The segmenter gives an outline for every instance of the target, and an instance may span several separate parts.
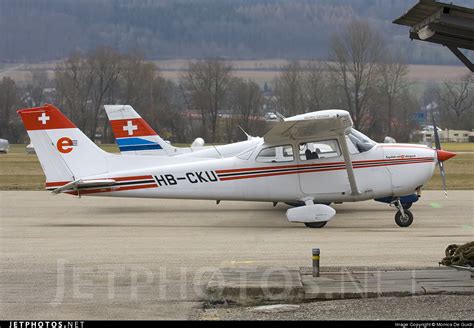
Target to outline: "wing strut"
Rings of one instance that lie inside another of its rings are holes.
[[[339,135],[339,142],[341,146],[342,151],[349,180],[352,193],[352,195],[356,196],[361,194],[357,186],[356,180],[355,178],[351,157],[348,148],[346,137],[344,133],[341,135]]]

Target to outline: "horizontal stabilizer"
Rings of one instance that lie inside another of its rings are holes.
[[[73,181],[53,190],[52,193],[57,194],[69,191],[73,191],[78,190],[83,188],[94,187],[99,187],[112,186],[117,182],[113,179],[103,179],[85,180],[80,179]]]

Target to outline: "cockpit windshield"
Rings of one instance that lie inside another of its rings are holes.
[[[372,140],[368,137],[359,131],[356,130],[352,128],[349,134],[348,135],[353,144],[356,146],[359,152],[364,152],[369,150],[376,145],[376,142]]]
[[[236,156],[238,158],[244,160],[248,160],[257,147],[257,145],[255,145],[251,147],[250,148],[243,151]]]

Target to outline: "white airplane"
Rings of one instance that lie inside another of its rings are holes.
[[[164,141],[136,111],[129,105],[104,105],[111,127],[121,154],[132,155],[174,156],[186,154],[193,157],[218,158],[234,156],[250,147],[261,143],[261,138],[251,136],[247,135],[248,140],[225,145],[211,146],[204,146],[204,140],[201,138],[196,138],[191,145],[191,147],[175,147]]]
[[[225,145],[209,146],[204,147],[204,140],[201,138],[196,138],[191,147],[173,147],[163,140],[137,112],[129,105],[104,105],[113,132],[118,146],[122,154],[133,155],[175,156],[186,154],[185,158],[193,157],[216,158],[231,157],[236,155],[252,146],[260,144],[264,139],[250,136],[244,131],[248,139],[247,141],[239,142]],[[404,209],[409,209],[413,203],[418,201],[418,194],[413,194],[400,197]],[[350,134],[354,140],[358,138],[357,136],[368,139],[359,132],[353,129]],[[389,203],[393,201],[392,197],[385,197],[375,200],[380,202]],[[291,206],[302,206],[305,202],[285,202]],[[277,121],[286,119],[280,113]],[[390,143],[396,143],[395,139],[387,137],[391,139]],[[330,202],[324,202],[324,204],[329,206]],[[270,113],[276,117],[275,113]]]
[[[359,132],[352,129],[352,121],[348,112],[341,110],[331,110],[304,114],[285,119],[265,134],[261,142],[235,156],[226,158],[215,158],[171,156],[131,156],[106,153],[85,136],[77,127],[53,105],[18,110],[33,143],[46,177],[46,188],[57,194],[87,195],[123,197],[196,199],[229,200],[299,203],[304,205],[288,209],[286,215],[289,221],[303,223],[309,227],[321,228],[335,216],[335,209],[315,202],[353,202],[371,199],[387,199],[399,209],[394,218],[398,226],[407,227],[413,222],[413,214],[402,205],[401,197],[421,192],[421,187],[432,178],[436,163],[441,164],[456,154],[438,149],[432,149],[422,145],[402,144],[377,144]]]

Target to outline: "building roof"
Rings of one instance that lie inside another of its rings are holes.
[[[419,2],[410,9],[403,15],[392,22],[394,23],[411,27],[410,32],[410,38],[441,44],[446,46],[450,46],[472,50],[474,50],[474,9],[430,0],[419,0]],[[420,36],[420,31],[425,27],[426,34]]]
[[[474,72],[474,65],[458,48],[474,50],[474,9],[435,1],[436,0],[418,0],[420,1],[405,13],[405,14],[393,21],[393,23],[410,27],[409,35],[411,39],[440,44],[449,48],[470,70]]]

